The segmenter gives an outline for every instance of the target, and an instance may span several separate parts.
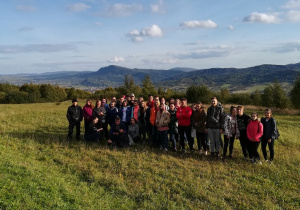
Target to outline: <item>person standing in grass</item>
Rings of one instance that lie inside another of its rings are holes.
[[[192,125],[195,127],[196,131],[196,135],[198,147],[198,149],[200,153],[202,152],[201,148],[202,148],[206,156],[207,154],[207,145],[206,141],[207,137],[207,133],[205,133],[205,132],[207,117],[204,106],[203,106],[201,102],[198,102],[195,107],[197,109],[193,112],[192,117]]]
[[[89,124],[93,122],[93,119],[92,112],[94,108],[94,107],[91,100],[87,98],[85,106],[83,108],[84,125],[85,127],[85,137],[86,135],[86,130],[89,128],[86,128],[90,125]]]
[[[126,129],[129,125],[131,117],[131,113],[132,109],[127,103],[127,100],[124,100],[122,105],[120,109],[119,110],[118,116],[119,116],[121,120],[126,126]]]
[[[233,106],[231,106],[230,110],[230,114],[226,115],[224,123],[224,140],[223,157],[223,161],[225,161],[228,146],[229,144],[229,158],[232,158],[233,148],[235,138],[237,138],[238,139],[240,134],[239,132],[237,119],[236,114],[237,116],[237,107]]]
[[[278,132],[276,122],[274,118],[272,117],[272,113],[271,109],[266,109],[265,112],[265,118],[263,118],[262,117],[261,122],[263,125],[264,130],[263,128],[262,144],[261,146],[264,158],[265,161],[271,164],[274,158],[274,140],[278,138]],[[270,158],[268,161],[267,152],[266,150],[267,144],[270,152]]]
[[[105,107],[101,106],[101,100],[97,100],[96,103],[95,107],[94,108],[92,114],[94,119],[95,117],[99,118],[99,120],[97,124],[98,129],[99,128],[103,128],[103,122],[105,122],[105,117],[106,111]]]
[[[146,130],[147,126],[146,121],[146,114],[147,114],[146,110],[147,110],[146,104],[143,100],[140,104],[140,114],[138,118],[139,125],[140,129],[140,134],[142,138],[142,142],[145,143],[146,139]]]
[[[245,160],[246,159],[247,159],[249,155],[249,140],[247,136],[247,128],[248,124],[250,121],[250,116],[244,113],[244,107],[242,106],[238,106],[237,109],[237,119],[239,132],[240,134],[239,139],[243,154]]]
[[[169,112],[165,110],[165,104],[160,104],[160,109],[157,113],[156,120],[157,128],[159,136],[160,136],[162,149],[165,151],[168,151],[168,134],[170,119],[170,114]]]
[[[72,138],[73,130],[75,126],[76,128],[76,139],[79,140],[80,138],[80,124],[83,119],[83,113],[82,109],[78,104],[77,98],[72,100],[72,105],[68,107],[67,114],[67,118],[69,122],[69,128],[68,135],[68,139],[71,140]]]
[[[91,123],[90,121],[86,127],[85,134],[85,140],[91,142],[99,142],[100,136],[100,131],[104,129],[100,128],[98,128],[97,125],[99,119],[97,117],[91,120],[93,121]]]
[[[177,108],[176,115],[177,120],[178,118],[178,127],[180,139],[180,143],[182,148],[182,152],[185,152],[185,148],[184,135],[186,135],[186,139],[187,138],[190,150],[192,152],[195,150],[193,149],[194,143],[194,138],[191,137],[191,122],[192,108],[190,108],[187,104],[187,100],[186,98],[182,98],[181,101],[181,106]]]
[[[150,116],[149,121],[151,124],[152,132],[151,130],[152,136],[152,142],[153,140],[152,144],[155,148],[156,147],[160,146],[161,143],[160,142],[159,134],[158,133],[156,121],[157,113],[160,109],[160,103],[159,101],[155,101],[154,107],[150,109]]]
[[[214,98],[211,98],[211,106],[208,108],[207,113],[206,132],[207,133],[210,140],[210,143],[211,155],[216,157],[217,158],[218,158],[220,147],[221,135],[223,132],[222,128],[222,124],[223,110],[221,106],[218,106],[218,102],[216,97],[212,97]]]
[[[178,140],[178,121],[176,117],[176,109],[174,103],[170,103],[170,109],[168,111],[170,114],[170,120],[169,127],[170,139],[172,143],[172,147],[174,152],[178,151],[177,150],[176,143],[176,134]]]
[[[106,115],[107,123],[111,126],[115,121],[116,116],[117,118],[118,112],[118,108],[114,105],[116,105],[116,102],[111,102],[109,107],[107,109]]]
[[[252,163],[254,164],[258,162],[258,160],[261,165],[260,159],[259,152],[258,154],[258,149],[260,142],[260,138],[262,137],[264,129],[262,124],[258,119],[258,114],[255,112],[251,114],[251,119],[247,127],[247,136],[249,140],[249,156]]]

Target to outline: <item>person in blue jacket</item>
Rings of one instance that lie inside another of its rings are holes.
[[[120,109],[118,113],[118,117],[119,116],[121,121],[126,125],[126,127],[127,129],[130,123],[132,108],[127,104],[127,100],[124,100]]]

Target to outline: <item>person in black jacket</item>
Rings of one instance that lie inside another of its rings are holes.
[[[263,125],[263,131],[262,142],[261,146],[263,154],[265,161],[271,164],[274,158],[274,140],[276,139],[277,133],[277,127],[275,119],[272,116],[272,112],[270,109],[266,109],[265,112],[265,118],[263,118],[262,117],[261,122]],[[270,158],[268,162],[268,160],[266,148],[267,146],[268,145],[270,153]]]
[[[124,148],[125,147],[129,146],[129,140],[127,132],[126,125],[120,121],[122,120],[118,117],[115,118],[115,122],[111,127],[109,133],[110,134],[110,138],[108,141],[108,143],[114,147]]]
[[[83,114],[82,109],[78,104],[77,98],[72,100],[72,104],[69,108],[68,106],[67,114],[67,118],[69,122],[69,124],[68,139],[71,140],[72,138],[72,137],[74,126],[76,126],[76,139],[79,140],[80,138],[80,124],[83,119]]]
[[[248,122],[249,124],[251,117],[244,113],[244,107],[242,106],[238,106],[237,109],[237,117],[238,127],[240,134],[239,138],[241,147],[242,149],[243,155],[245,160],[247,160],[249,155],[249,140],[247,136],[247,130]]]

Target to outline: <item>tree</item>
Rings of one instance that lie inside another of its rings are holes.
[[[278,81],[277,81],[272,84],[266,87],[262,96],[262,102],[263,106],[280,108],[283,109],[288,107],[290,102],[289,98],[287,97],[285,92],[282,87]]]
[[[210,99],[213,97],[213,93],[207,86],[203,85],[199,86],[193,85],[188,87],[186,92],[186,96],[189,102],[195,102],[210,103]]]
[[[300,109],[300,74],[295,82],[293,87],[290,93],[290,95],[291,101],[294,107],[298,109]]]
[[[220,98],[218,100],[222,101],[222,103],[228,103],[230,100],[231,95],[230,94],[229,90],[226,88],[222,88],[220,92]]]
[[[251,95],[251,97],[253,105],[260,106],[262,105],[262,95],[261,93],[258,89],[254,91]]]
[[[142,94],[144,98],[147,98],[149,94],[156,95],[157,95],[157,91],[153,84],[150,76],[148,75],[146,75],[144,79],[142,81]]]

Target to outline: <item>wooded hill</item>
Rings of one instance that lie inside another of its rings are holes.
[[[222,68],[200,69],[174,68],[169,70],[139,69],[136,68],[132,69],[113,65],[101,68],[95,72],[88,71],[74,72],[54,72],[38,74],[4,75],[0,76],[0,82],[3,83],[7,82],[13,84],[20,85],[31,82],[41,84],[49,83],[67,87],[84,88],[100,88],[121,86],[123,84],[125,75],[131,75],[136,84],[141,84],[141,80],[147,75],[149,75],[155,85],[163,88],[184,89],[191,85],[206,85],[215,91],[225,87],[232,91],[244,90],[249,91],[251,87],[264,86],[276,81],[277,81],[283,84],[284,88],[289,89],[296,79],[300,72],[300,63],[296,64],[282,65],[263,65],[246,68]]]

